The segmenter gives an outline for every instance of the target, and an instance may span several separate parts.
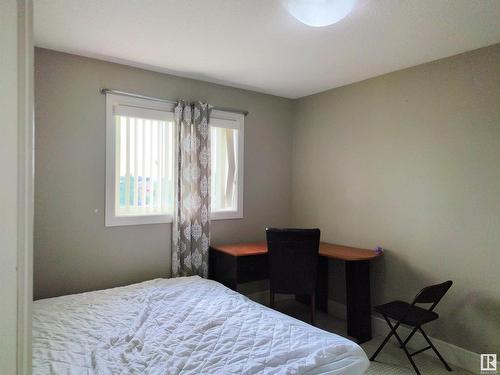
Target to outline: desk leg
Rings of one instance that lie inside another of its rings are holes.
[[[317,281],[316,292],[316,305],[318,309],[324,312],[328,313],[328,286],[329,282],[328,275],[328,258],[321,256],[318,259]]]
[[[371,340],[372,336],[371,325],[371,312],[370,291],[369,268],[369,261],[346,261],[346,289],[347,317],[348,335],[356,339],[358,344]]]

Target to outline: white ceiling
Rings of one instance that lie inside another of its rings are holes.
[[[277,0],[35,0],[35,42],[37,46],[126,64],[227,85],[293,98],[301,97],[382,74],[500,42],[500,0],[359,0],[352,13],[337,24],[321,28],[308,27],[288,14]]]

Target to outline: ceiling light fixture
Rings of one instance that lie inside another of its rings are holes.
[[[285,8],[291,15],[304,24],[315,27],[319,27],[331,25],[339,21],[348,15],[352,10],[357,0],[281,0],[281,2]]]

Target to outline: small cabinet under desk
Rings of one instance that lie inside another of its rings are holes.
[[[238,290],[238,284],[261,280],[268,278],[268,271],[267,254],[252,255],[238,256],[219,251],[210,247],[209,262],[209,278],[219,282],[228,287],[236,291]]]

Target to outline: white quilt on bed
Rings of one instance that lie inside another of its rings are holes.
[[[271,310],[215,282],[197,277],[158,279],[124,287],[42,300],[34,302],[33,325],[33,374],[206,374],[344,374],[352,375],[363,374],[368,366],[366,355],[358,345],[344,338],[321,330]]]

